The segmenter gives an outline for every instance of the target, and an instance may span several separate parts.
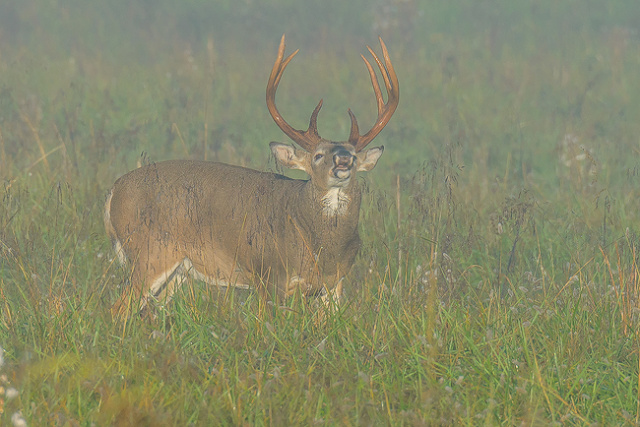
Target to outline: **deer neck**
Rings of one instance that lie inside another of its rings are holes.
[[[360,204],[360,192],[356,180],[352,179],[346,186],[332,186],[325,188],[318,186],[313,186],[313,203],[320,212],[322,212],[322,216],[328,219],[340,220],[344,220],[353,215],[358,213]]]
[[[304,191],[304,203],[300,204],[305,206],[305,215],[311,223],[321,227],[326,228],[328,223],[332,225],[330,228],[336,231],[346,232],[346,229],[356,229],[358,223],[361,194],[359,187],[355,179],[352,179],[347,186],[325,188],[315,185],[310,181],[307,182]]]
[[[318,195],[323,215],[329,218],[344,216],[348,211],[350,207],[352,196],[351,192],[345,191],[345,189],[341,187],[333,187],[323,192],[321,190]]]

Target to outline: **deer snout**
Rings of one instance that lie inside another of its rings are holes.
[[[333,158],[334,166],[332,169],[332,173],[334,177],[340,180],[348,180],[351,176],[351,172],[353,168],[355,160],[355,156],[349,151],[344,149],[340,149],[335,152]]]
[[[335,167],[339,169],[351,169],[354,162],[355,156],[346,150],[338,150],[334,155],[333,159]]]

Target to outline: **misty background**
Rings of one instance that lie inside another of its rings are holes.
[[[493,164],[501,175],[508,151],[515,151],[522,171],[514,170],[514,176],[544,167],[548,159],[536,165],[541,154],[552,153],[568,131],[586,133],[595,141],[617,134],[623,139],[632,132],[608,128],[610,114],[624,114],[635,131],[638,109],[628,96],[639,91],[633,78],[637,63],[640,9],[635,1],[541,1],[519,2],[462,0],[448,2],[407,0],[369,1],[202,1],[147,1],[22,0],[0,2],[0,126],[4,142],[4,166],[27,167],[63,140],[72,163],[113,162],[117,174],[134,167],[134,160],[144,151],[154,160],[175,157],[219,159],[264,169],[268,155],[267,142],[286,140],[267,113],[263,93],[282,33],[287,35],[287,52],[301,51],[288,68],[279,89],[277,102],[283,115],[294,127],[306,129],[309,115],[320,98],[325,101],[318,123],[322,137],[344,141],[349,131],[348,107],[354,110],[364,131],[376,118],[374,95],[360,54],[367,54],[366,44],[380,52],[377,35],[385,39],[401,85],[400,107],[387,127],[374,143],[387,145],[384,166],[399,173],[414,170],[449,144],[457,148],[455,162],[464,165],[485,157],[491,175]],[[603,82],[614,81],[627,105],[608,105],[599,98],[598,90],[612,92]],[[51,134],[48,147],[44,135],[40,147],[32,142],[34,127]],[[31,129],[26,128],[24,117],[30,117]],[[585,128],[585,114],[591,115]]]

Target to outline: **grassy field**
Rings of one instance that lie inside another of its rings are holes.
[[[640,10],[635,1],[533,2],[466,1],[438,2],[406,0],[301,3],[279,0],[268,6],[251,2],[158,1],[154,8],[144,1],[25,0],[0,6],[0,348],[0,425],[62,426],[121,425],[638,425],[640,421],[640,254]],[[319,325],[310,303],[293,298],[280,307],[249,293],[226,293],[189,281],[156,319],[113,322],[108,309],[120,294],[127,272],[117,266],[101,221],[105,195],[115,179],[140,163],[175,158],[218,160],[265,170],[276,170],[267,142],[286,140],[268,114],[263,98],[281,33],[286,32],[289,48],[302,50],[288,68],[277,97],[280,109],[292,125],[302,128],[320,97],[325,101],[319,120],[320,134],[331,139],[347,139],[351,106],[364,129],[375,119],[375,102],[360,55],[384,36],[401,84],[400,107],[376,142],[387,147],[376,169],[361,179],[366,188],[361,215],[362,250],[346,282],[346,303]]]

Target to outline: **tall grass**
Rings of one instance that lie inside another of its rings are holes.
[[[161,1],[153,11],[143,2],[110,4],[30,1],[0,5],[0,346],[5,352],[0,372],[0,424],[61,425],[282,425],[587,424],[618,425],[639,423],[639,179],[638,145],[640,106],[638,10],[634,2],[603,3],[395,2],[342,2],[326,6],[336,21],[320,19],[317,6],[281,1],[272,6],[191,1],[180,6]],[[346,300],[339,310],[317,323],[312,302],[294,299],[277,306],[250,293],[223,292],[189,281],[157,318],[113,323],[107,310],[122,290],[128,273],[117,267],[101,223],[104,195],[115,179],[138,164],[172,158],[207,158],[263,169],[276,169],[265,148],[271,139],[283,140],[264,107],[264,89],[280,34],[286,31],[289,49],[302,48],[283,80],[277,102],[290,123],[302,128],[319,97],[326,99],[319,130],[326,138],[344,138],[348,131],[347,107],[353,107],[364,129],[376,113],[370,84],[357,54],[383,34],[402,85],[400,107],[377,141],[387,149],[377,168],[362,179],[366,192],[361,214],[362,250],[346,282]]]

